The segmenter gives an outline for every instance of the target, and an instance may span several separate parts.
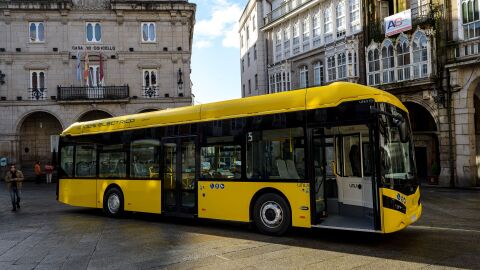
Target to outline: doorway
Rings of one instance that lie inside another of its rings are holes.
[[[427,182],[426,181],[428,176],[427,163],[427,147],[415,147],[415,154],[417,169],[417,175],[421,181]]]
[[[196,137],[183,137],[179,138],[170,138],[162,140],[163,150],[163,195],[164,211],[171,214],[180,215],[186,214],[189,215],[196,213],[196,180],[197,164]]]

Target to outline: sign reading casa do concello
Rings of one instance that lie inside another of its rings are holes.
[[[72,48],[72,50],[77,51],[77,50],[82,51],[86,50],[87,51],[115,51],[115,46],[111,45],[73,45]]]

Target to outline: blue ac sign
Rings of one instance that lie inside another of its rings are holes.
[[[210,186],[211,189],[222,189],[222,191],[225,187],[226,186],[222,183],[211,183]]]

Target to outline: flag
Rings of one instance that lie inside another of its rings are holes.
[[[100,58],[99,69],[100,67],[99,75],[99,79],[100,85],[103,85],[104,74],[103,63],[103,57],[101,53],[100,54]]]
[[[76,57],[77,61],[76,59],[76,77],[77,81],[81,81],[81,66],[80,51],[78,51]]]
[[[89,84],[88,83],[89,69],[89,64],[88,53],[89,52],[85,51],[85,59],[84,72],[83,77],[84,75],[85,85]]]

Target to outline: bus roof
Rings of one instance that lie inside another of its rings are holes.
[[[367,86],[345,82],[337,82],[326,86],[316,87],[237,99],[169,109],[151,112],[128,115],[91,121],[74,123],[62,132],[62,136],[70,135],[75,136],[144,128],[209,121],[270,114],[289,112],[322,108],[334,107],[344,102],[365,99],[373,99],[377,102],[384,102],[392,104],[401,109],[407,111],[406,107],[392,94]]]

